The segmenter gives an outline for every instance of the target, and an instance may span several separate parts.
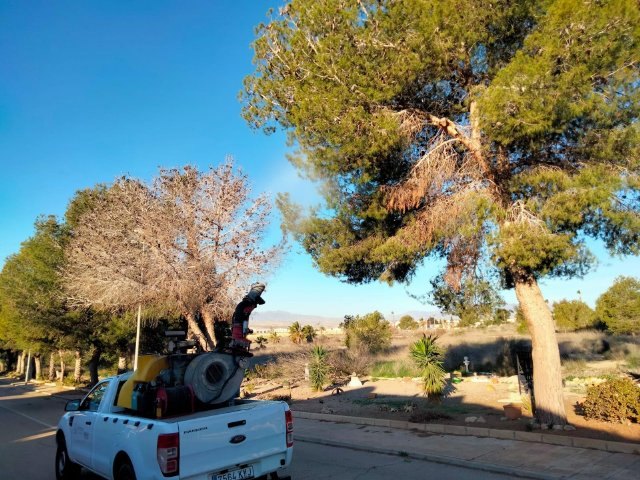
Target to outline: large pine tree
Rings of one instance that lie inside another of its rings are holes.
[[[287,130],[300,151],[292,160],[312,178],[327,180],[326,208],[305,217],[282,198],[288,227],[296,234],[321,271],[353,283],[373,280],[408,281],[425,256],[438,256],[447,259],[445,278],[453,287],[465,281],[484,259],[500,271],[505,286],[514,288],[532,336],[537,416],[545,424],[566,424],[562,393],[559,354],[551,315],[537,284],[542,276],[583,274],[593,260],[584,242],[589,237],[601,239],[613,253],[638,253],[639,214],[640,90],[640,9],[636,0],[461,0],[454,2],[430,0],[293,0],[257,29],[255,48],[256,71],[244,81],[244,116],[253,126],[270,131],[279,126]]]

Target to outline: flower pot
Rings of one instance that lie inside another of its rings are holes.
[[[506,418],[510,420],[515,420],[521,417],[522,415],[522,410],[521,405],[517,404],[507,404],[503,406],[503,407],[505,415]]]

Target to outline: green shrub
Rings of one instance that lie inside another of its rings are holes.
[[[314,391],[321,391],[329,376],[328,352],[321,346],[317,345],[311,351],[311,359],[309,363],[309,379],[311,386]]]
[[[357,348],[363,346],[372,354],[382,352],[390,348],[392,335],[391,326],[380,312],[376,311],[362,316],[346,316],[344,321],[341,325],[344,329],[346,334],[345,341],[346,346],[350,349]]]
[[[635,385],[633,381],[627,378],[618,378],[612,379],[598,385],[592,385],[587,388],[587,396],[582,405],[585,417],[589,419],[600,420],[613,423],[626,423],[627,421],[640,422],[640,389]]]
[[[422,378],[422,389],[426,396],[438,396],[442,395],[445,385],[445,371],[443,367],[442,356],[442,350],[436,343],[438,336],[428,336],[424,335],[421,339],[412,344],[410,348],[410,356],[418,369]]]

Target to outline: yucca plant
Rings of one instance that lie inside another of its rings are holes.
[[[328,353],[321,345],[316,345],[311,351],[311,359],[309,363],[309,379],[311,386],[314,391],[321,391],[328,378],[329,372]]]
[[[425,395],[430,396],[439,396],[443,393],[445,385],[445,372],[443,367],[443,363],[440,359],[442,355],[442,350],[436,343],[438,337],[430,335],[429,336],[423,335],[421,339],[412,344],[410,348],[410,356],[418,369],[419,369],[422,380],[422,388]]]

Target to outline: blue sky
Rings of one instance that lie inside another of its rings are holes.
[[[155,0],[133,2],[5,1],[0,3],[0,266],[8,254],[19,251],[20,243],[32,234],[34,219],[41,214],[62,215],[75,191],[125,174],[150,180],[159,168],[194,164],[202,168],[222,162],[228,154],[248,173],[256,192],[290,192],[297,201],[309,202],[311,185],[300,179],[284,157],[287,150],[283,133],[268,136],[250,129],[242,119],[237,95],[242,86],[242,79],[253,70],[251,44],[255,25],[266,20],[266,11],[282,2],[257,0],[172,2]],[[311,260],[294,244],[281,269],[268,282],[265,309],[336,317],[378,310],[388,317],[412,310],[433,310],[408,295],[426,293],[429,278],[438,271],[435,264],[426,263],[410,287],[379,284],[352,286],[323,276],[312,268]],[[547,281],[541,286],[547,299],[577,298],[579,289],[583,299],[592,305],[618,274],[637,275],[640,270],[639,258],[610,259],[596,246],[602,265],[585,279]],[[505,292],[506,302],[516,302],[512,292]]]

